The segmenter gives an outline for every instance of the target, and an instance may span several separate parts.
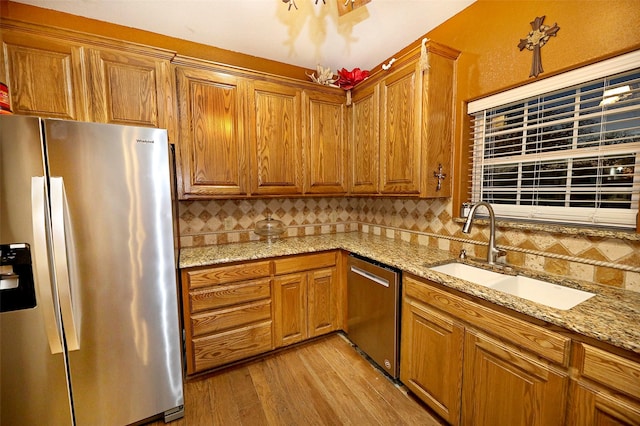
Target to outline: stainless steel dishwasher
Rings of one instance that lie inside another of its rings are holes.
[[[351,255],[348,261],[348,314],[347,321],[348,329],[347,336],[358,348],[372,359],[382,370],[387,372],[393,379],[397,379],[399,375],[400,281],[400,271],[391,267],[363,258]]]

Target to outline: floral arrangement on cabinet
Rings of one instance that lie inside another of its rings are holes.
[[[316,71],[316,73],[308,74],[306,75],[314,82],[323,85],[334,87],[339,87],[347,92],[347,105],[351,105],[351,91],[356,85],[369,77],[370,72],[359,68],[355,68],[350,71],[344,68],[338,70],[337,75],[334,75],[330,67],[324,68],[318,64]]]

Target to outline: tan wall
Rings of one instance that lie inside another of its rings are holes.
[[[531,28],[529,23],[537,17],[546,16],[544,23],[549,26],[557,23],[561,30],[541,50],[542,63],[544,70],[537,80],[640,48],[640,2],[636,0],[552,0],[548,1],[498,0],[479,0],[426,35],[428,37],[462,52],[458,60],[456,127],[456,174],[462,182],[455,187],[454,206],[456,210],[462,201],[466,201],[468,185],[466,181],[468,156],[469,124],[465,108],[468,101],[534,81],[529,76],[533,53],[526,50],[520,52],[517,46],[520,39],[526,37]]]

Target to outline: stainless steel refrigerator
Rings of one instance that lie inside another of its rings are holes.
[[[0,425],[128,425],[159,414],[169,420],[182,417],[183,395],[181,347],[178,313],[168,142],[166,130],[46,119],[23,116],[0,116],[0,377]]]

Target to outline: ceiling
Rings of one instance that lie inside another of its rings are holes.
[[[386,61],[394,54],[474,2],[476,0],[374,0],[339,17],[337,3],[343,0],[307,0],[294,0],[298,9],[289,6],[286,0],[13,0],[18,2],[136,28],[312,69],[319,65],[336,70],[342,68],[352,69],[357,67],[366,70]]]

